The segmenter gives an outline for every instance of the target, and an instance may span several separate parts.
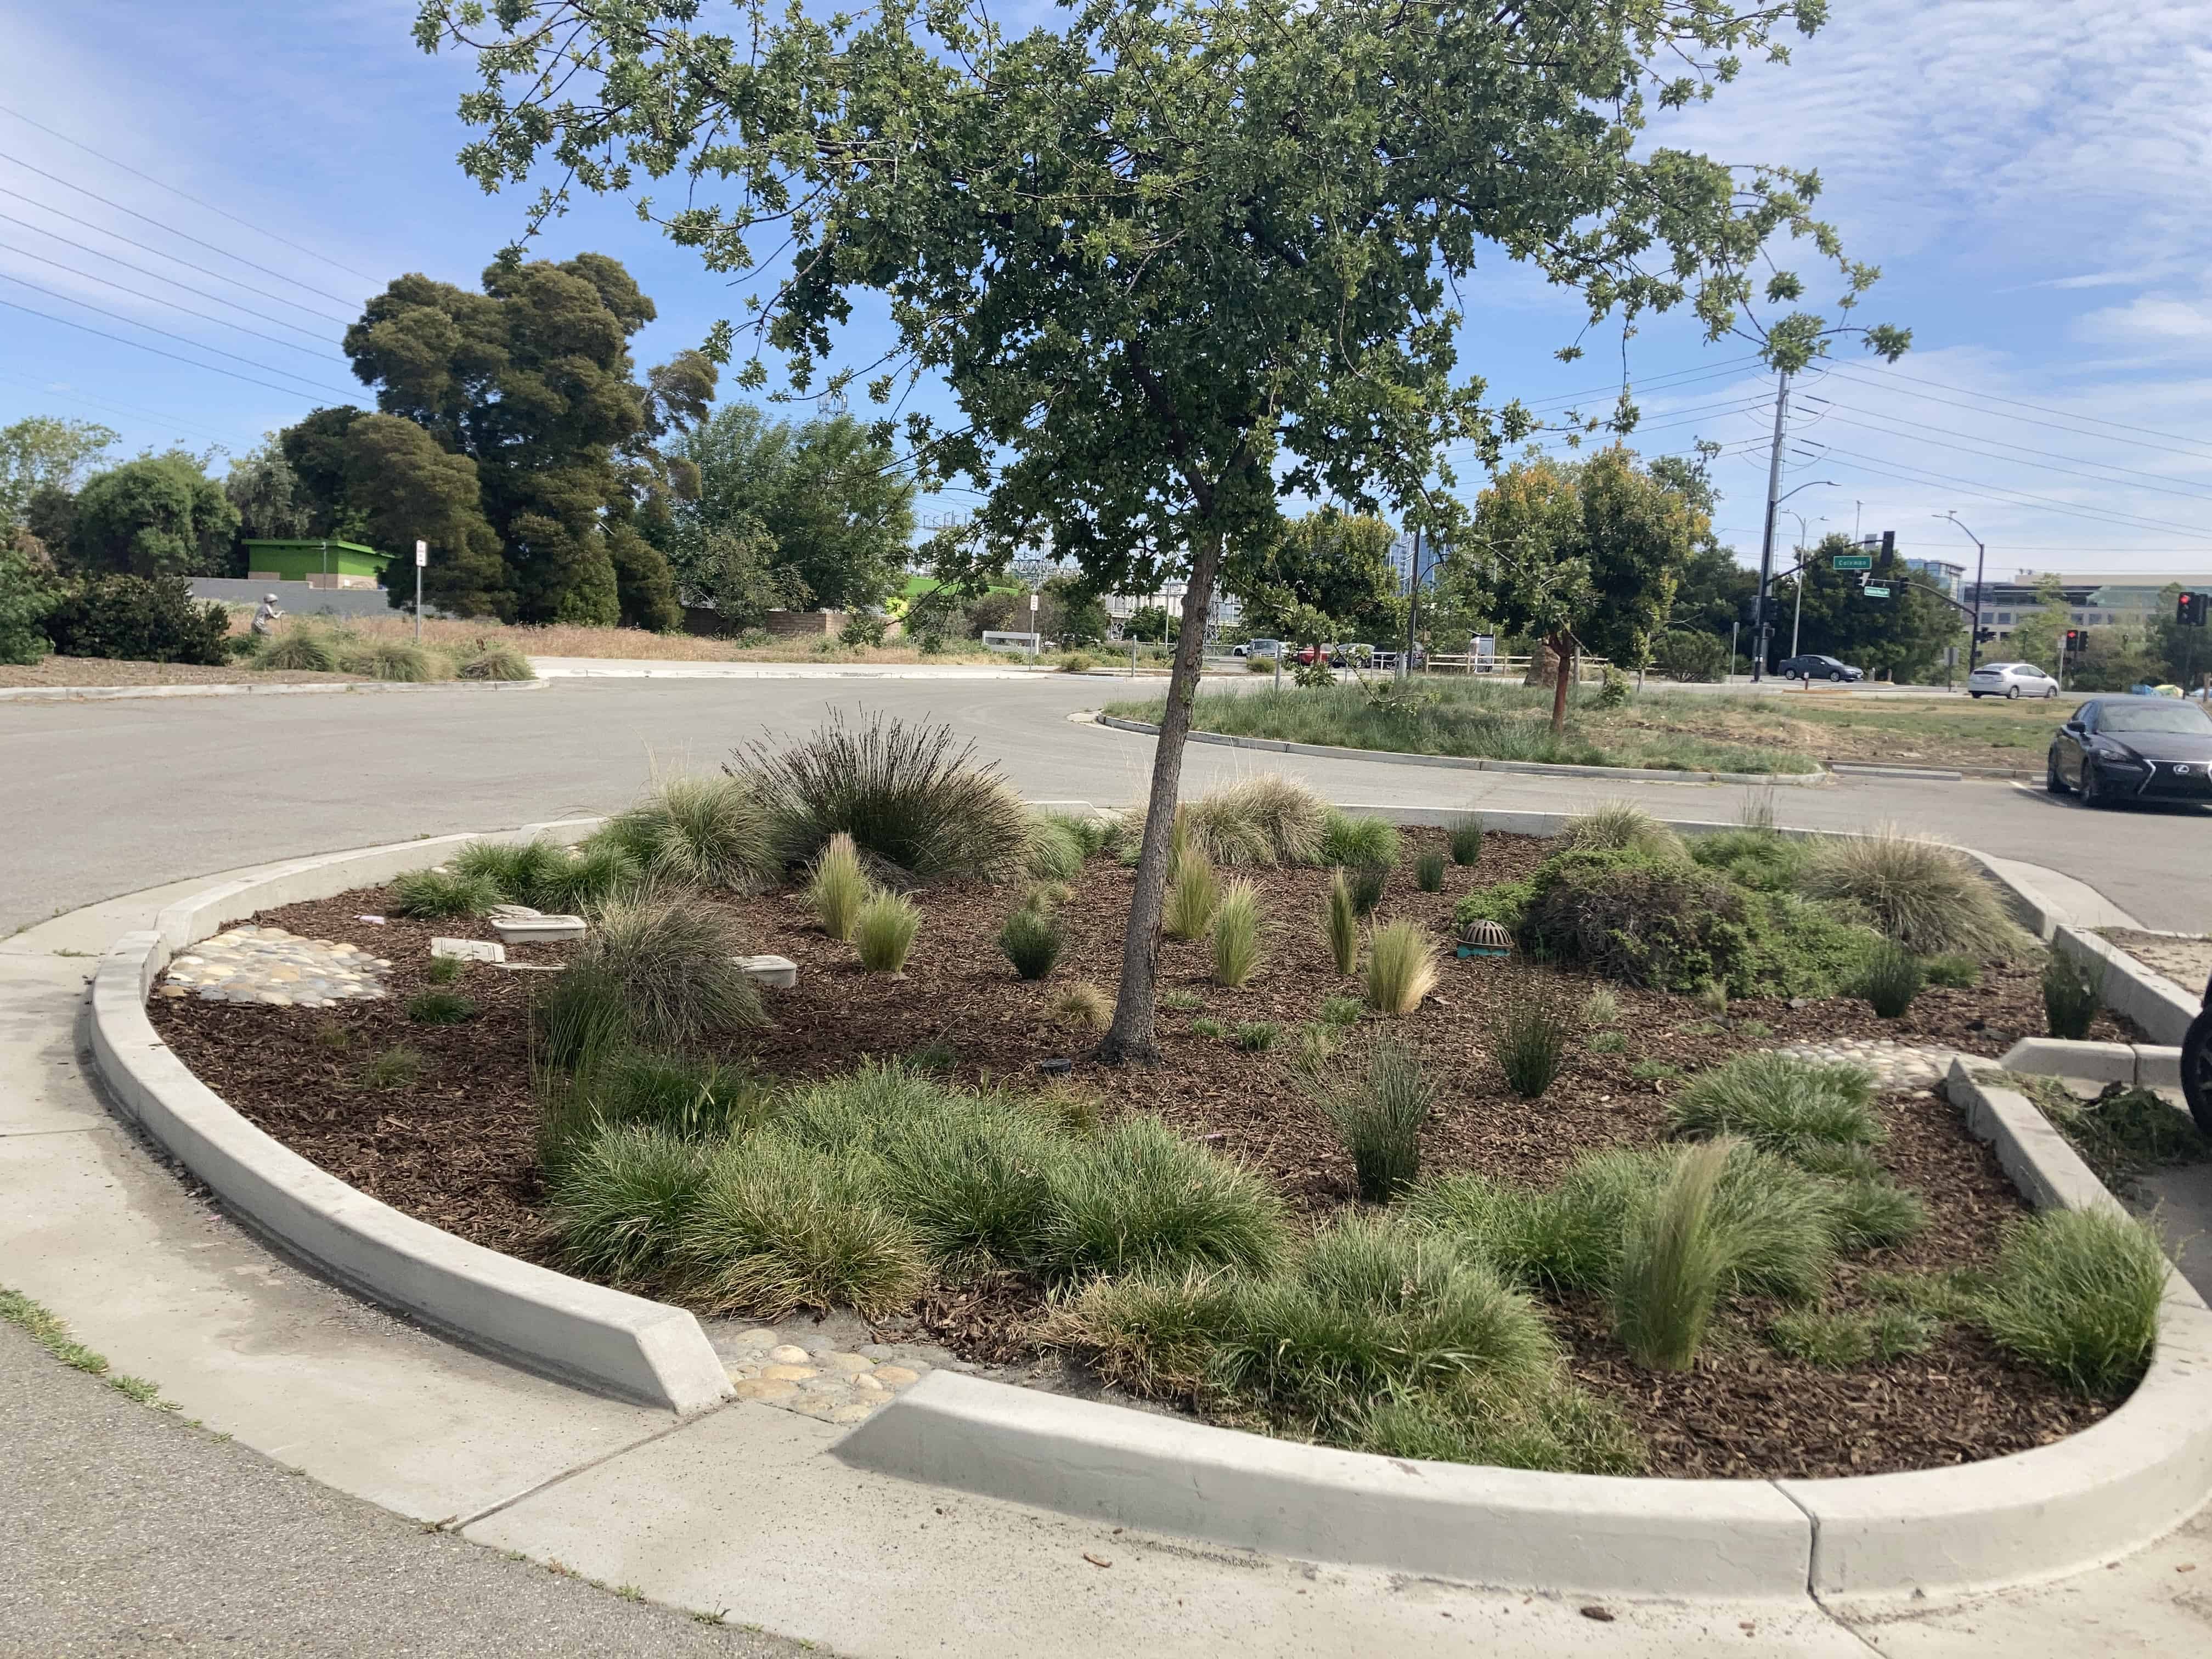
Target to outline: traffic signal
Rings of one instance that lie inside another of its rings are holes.
[[[2207,624],[2208,612],[2212,612],[2212,595],[2192,592],[2179,594],[2177,603],[2177,623],[2183,625],[2203,627]]]
[[[2064,634],[2064,648],[2069,654],[2080,652],[2086,642],[2086,630],[2069,629]]]
[[[1881,533],[1881,556],[1885,565],[1893,558],[1895,551],[1895,532],[1892,531],[1886,531]]]
[[[1993,641],[1997,636],[1995,629],[1984,628],[1978,631],[1975,637],[1978,643],[1988,643]]]

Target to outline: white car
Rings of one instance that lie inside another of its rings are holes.
[[[1970,696],[1977,700],[1985,696],[1999,696],[2015,700],[2024,696],[2048,699],[2057,697],[2060,690],[2057,681],[2035,664],[2024,662],[1994,662],[1979,665],[1972,673],[1966,686]]]
[[[1282,647],[1279,640],[1256,638],[1233,647],[1232,655],[1239,658],[1250,657],[1275,658],[1281,654]]]

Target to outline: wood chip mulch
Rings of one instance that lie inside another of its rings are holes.
[[[1114,987],[1131,872],[1094,860],[1061,908],[1068,950],[1043,986],[1018,981],[995,945],[997,930],[1018,896],[1009,890],[947,885],[918,894],[926,921],[905,977],[867,976],[789,892],[730,902],[757,950],[789,956],[801,969],[797,989],[769,994],[775,1023],[744,1044],[744,1056],[771,1074],[804,1079],[847,1071],[861,1058],[950,1050],[962,1080],[1035,1081],[1042,1060],[1068,1058],[1107,1115],[1151,1112],[1270,1176],[1297,1210],[1316,1219],[1354,1200],[1352,1169],[1332,1127],[1289,1079],[1297,1025],[1357,986],[1336,975],[1318,934],[1324,873],[1306,869],[1249,872],[1276,927],[1267,968],[1245,991],[1213,986],[1204,945],[1167,941],[1160,950],[1160,989],[1201,998],[1194,1012],[1161,1012],[1162,1066],[1109,1071],[1079,1060],[1089,1039],[1046,1016],[1050,990],[1079,977]],[[390,1000],[311,1011],[157,998],[150,1011],[157,1030],[195,1072],[260,1127],[355,1187],[458,1235],[529,1259],[546,1261],[526,1047],[529,1000],[544,975],[472,966],[459,987],[479,1008],[472,1021],[442,1028],[408,1021],[404,1000],[423,987],[433,935],[489,936],[478,925],[392,917],[388,888],[265,911],[255,921],[313,939],[356,941],[392,960]],[[1607,1335],[1601,1309],[1553,1309],[1577,1376],[1626,1408],[1651,1447],[1653,1474],[1714,1477],[1812,1477],[1938,1467],[2021,1450],[2070,1434],[2104,1414],[1967,1332],[1949,1329],[1927,1355],[1835,1373],[1780,1358],[1757,1338],[1763,1310],[1742,1310],[1688,1374],[1658,1377],[1632,1366]],[[1506,981],[1547,980],[1577,1003],[1597,981],[1522,963],[1448,962],[1437,994],[1401,1028],[1443,1081],[1439,1109],[1424,1138],[1424,1166],[1547,1186],[1585,1151],[1659,1145],[1673,1077],[1634,1076],[1638,1061],[1692,1072],[1747,1048],[1862,1036],[1995,1056],[2043,1024],[2035,973],[1996,969],[1976,990],[1924,990],[1904,1020],[1885,1022],[1856,1000],[1735,1001],[1723,1024],[1684,998],[1615,986],[1627,1046],[1617,1054],[1577,1052],[1541,1100],[1525,1103],[1507,1091],[1490,1063],[1489,1019]],[[1882,1165],[1926,1200],[1929,1227],[1909,1245],[1846,1263],[1824,1305],[1843,1310],[1868,1304],[1856,1281],[1866,1269],[1966,1267],[1991,1261],[2001,1226],[2026,1209],[2015,1189],[1938,1097],[1887,1096]],[[937,1292],[920,1324],[978,1359],[1002,1360],[1034,1348],[1022,1329],[1039,1303],[1036,1285],[1009,1278],[983,1293]],[[1467,890],[1525,876],[1551,848],[1537,839],[1492,834],[1475,870],[1450,869],[1443,893],[1420,893],[1410,879],[1413,853],[1442,837],[1415,830],[1381,912],[1450,937],[1452,903]],[[1199,1018],[1279,1024],[1278,1048],[1254,1054],[1188,1030]],[[363,1062],[401,1044],[423,1057],[418,1081],[386,1091],[363,1084]],[[558,963],[574,946],[510,947],[510,960]],[[2093,1037],[2125,1041],[2128,1033],[2102,1015]]]

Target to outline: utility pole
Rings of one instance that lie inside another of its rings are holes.
[[[1930,515],[1950,520],[1977,545],[1978,552],[1968,665],[1970,678],[1978,662],[1984,593],[1986,545],[1958,520],[1954,511],[1942,514]]]
[[[1762,540],[1759,581],[1757,599],[1752,679],[1755,684],[1764,678],[1768,648],[1774,531],[1778,505],[1790,386],[1790,370],[1780,371],[1777,393]]]

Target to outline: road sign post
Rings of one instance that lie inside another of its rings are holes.
[[[427,543],[418,538],[415,543],[416,586],[414,632],[415,642],[419,646],[421,640],[422,592],[422,574],[427,562]]]
[[[1030,649],[1032,666],[1036,665],[1040,641],[1037,634],[1037,623],[1039,606],[1039,595],[1033,590],[1029,596]]]

